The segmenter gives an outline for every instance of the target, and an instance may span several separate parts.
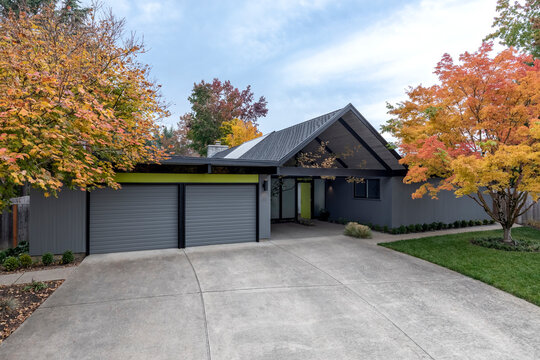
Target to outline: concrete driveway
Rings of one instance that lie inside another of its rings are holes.
[[[482,283],[421,260],[377,246],[374,241],[359,240],[339,235],[343,227],[327,224],[314,227],[286,224],[274,229],[274,240],[253,244],[222,245],[187,249],[98,255],[88,257],[55,293],[13,334],[0,347],[0,359],[211,359],[216,360],[249,359],[540,359],[540,308]]]

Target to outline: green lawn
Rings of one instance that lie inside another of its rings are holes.
[[[505,251],[481,247],[470,243],[471,239],[477,237],[493,237],[503,233],[501,229],[492,231],[473,232],[430,237],[392,242],[379,245],[415,256],[450,269],[479,280],[540,306],[540,253]],[[540,230],[524,227],[512,229],[512,236],[517,239],[540,242]]]

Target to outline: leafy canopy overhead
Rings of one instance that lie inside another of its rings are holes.
[[[441,83],[428,87],[418,86],[407,91],[409,99],[391,108],[390,113],[396,117],[388,121],[383,130],[391,132],[398,140],[398,144],[403,156],[401,163],[409,165],[405,183],[423,183],[412,197],[420,197],[428,193],[434,198],[440,190],[454,190],[457,196],[470,195],[482,206],[491,217],[503,225],[505,229],[511,227],[517,216],[526,210],[526,201],[529,195],[536,201],[540,195],[540,60],[533,61],[532,57],[507,49],[491,58],[492,44],[484,43],[476,53],[463,53],[458,64],[446,53],[434,71]],[[486,200],[486,196],[492,197],[492,202]],[[434,182],[428,179],[441,179]]]
[[[259,131],[252,121],[243,121],[237,118],[229,121],[223,121],[220,131],[225,134],[221,140],[222,143],[231,147],[234,147],[243,144],[243,143],[262,136],[262,132]]]
[[[203,81],[194,85],[191,95],[188,99],[191,104],[191,111],[180,118],[179,128],[186,128],[186,136],[192,148],[201,155],[206,155],[207,147],[228,134],[229,126],[223,124],[234,119],[239,119],[245,122],[249,122],[256,128],[258,118],[266,116],[268,111],[266,107],[267,103],[264,97],[260,97],[258,101],[254,101],[254,95],[249,84],[244,90],[240,90],[227,81],[223,82],[216,78],[210,84]]]
[[[9,198],[16,194],[17,187],[28,184],[54,195],[63,185],[72,188],[87,189],[106,185],[117,189],[118,185],[114,180],[116,170],[131,170],[137,163],[157,160],[163,155],[151,143],[156,128],[155,121],[168,113],[160,100],[159,87],[148,79],[148,67],[138,62],[137,57],[144,49],[132,37],[121,44],[123,23],[109,14],[103,14],[101,19],[94,9],[89,11],[82,21],[62,21],[62,14],[49,5],[35,15],[22,11],[18,15],[12,12],[0,22],[0,207],[7,206]]]
[[[540,58],[540,0],[525,0],[524,2],[514,1],[512,5],[510,0],[498,0],[496,9],[498,13],[494,20],[492,27],[496,29],[493,33],[487,36],[486,40],[498,38],[501,39],[501,43],[508,46],[513,46],[530,54],[535,58]]]

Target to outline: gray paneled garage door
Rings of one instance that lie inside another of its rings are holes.
[[[185,192],[185,232],[186,246],[247,242],[256,241],[256,185],[186,185]]]
[[[103,253],[170,248],[178,248],[178,187],[174,185],[124,185],[121,190],[102,189],[90,193],[90,224],[89,229],[90,241],[90,253]]]

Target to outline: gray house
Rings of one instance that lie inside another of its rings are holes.
[[[66,249],[90,254],[257,241],[271,237],[271,222],[318,217],[325,211],[334,219],[343,218],[390,227],[412,224],[487,218],[483,210],[468,198],[457,198],[450,192],[441,195],[439,200],[410,198],[417,186],[402,183],[406,170],[399,162],[399,156],[355,108],[350,104],[343,108],[228,149],[220,145],[211,145],[208,158],[173,157],[159,164],[142,164],[132,172],[117,174],[117,181],[123,185],[121,190],[102,189],[89,192],[66,190],[60,192],[58,198],[45,198],[37,191],[31,192],[30,235],[30,254],[37,255],[49,251],[58,254]],[[315,153],[323,142],[328,153],[350,155],[336,159],[334,168],[300,166],[299,154]],[[347,182],[349,177],[362,178],[363,182]]]

